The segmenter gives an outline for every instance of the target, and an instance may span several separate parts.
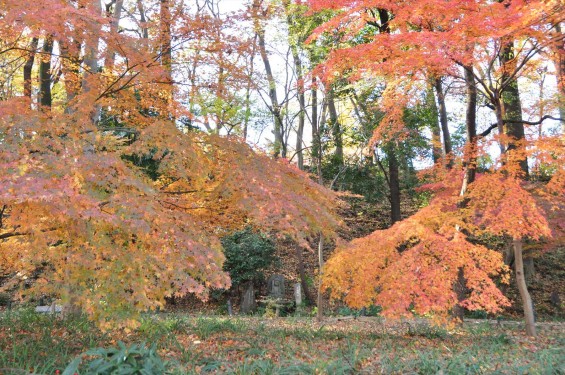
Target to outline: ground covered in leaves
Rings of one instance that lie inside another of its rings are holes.
[[[565,324],[555,322],[539,323],[539,338],[526,338],[521,323],[489,321],[468,321],[461,327],[450,330],[429,325],[427,321],[386,322],[379,318],[340,319],[329,318],[321,324],[308,317],[293,317],[266,319],[261,317],[231,318],[219,316],[200,317],[175,314],[146,315],[138,329],[133,332],[101,332],[90,322],[83,318],[64,319],[36,314],[30,310],[17,310],[0,313],[0,374],[55,374],[63,370],[72,359],[90,348],[117,346],[120,340],[127,345],[143,343],[156,344],[159,356],[164,360],[170,374],[224,373],[229,374],[379,374],[407,373],[422,374],[563,374],[565,353]]]

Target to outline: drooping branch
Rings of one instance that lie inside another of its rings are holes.
[[[537,120],[538,121],[533,121],[519,120],[521,121],[513,120],[503,120],[505,124],[508,123],[522,123],[526,125],[538,125],[542,123],[544,121],[549,119],[557,121],[564,122],[565,124],[565,119],[558,118],[550,115],[546,115]],[[492,131],[498,127],[498,123],[494,123],[489,126],[486,130],[479,134],[478,135],[479,138],[483,138],[490,134]]]

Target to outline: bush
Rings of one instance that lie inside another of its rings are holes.
[[[75,358],[67,367],[64,371],[62,375],[72,375],[79,372],[79,367],[82,367],[80,375],[109,375],[132,374],[130,375],[166,374],[168,365],[158,356],[155,345],[148,348],[143,344],[139,345],[135,344],[127,348],[123,342],[118,342],[118,348],[98,348],[90,350]],[[81,366],[83,357],[91,357],[90,361]]]
[[[274,259],[275,246],[272,240],[260,233],[254,231],[249,227],[241,231],[236,232],[231,235],[225,237],[221,240],[226,258],[223,269],[229,273],[233,284],[236,285],[251,281],[260,281],[264,279],[263,271],[273,263]]]
[[[6,293],[0,293],[0,306],[9,307],[11,303],[11,298],[10,294]]]

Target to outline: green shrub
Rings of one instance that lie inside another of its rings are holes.
[[[124,374],[133,375],[166,374],[168,365],[158,356],[155,344],[148,348],[143,344],[139,345],[135,344],[129,347],[122,342],[118,342],[118,348],[100,348],[92,349],[75,358],[67,367],[64,371],[62,375],[72,375],[79,372],[79,367],[81,367],[80,375],[119,375]],[[81,366],[82,362],[84,357],[90,358],[88,362]]]
[[[11,302],[11,298],[10,294],[6,293],[0,293],[0,306],[10,306]]]
[[[272,240],[260,233],[255,232],[249,226],[245,229],[234,233],[221,239],[226,259],[223,267],[225,271],[229,272],[233,284],[238,285],[250,281],[260,281],[264,279],[263,271],[269,267],[274,261],[275,246]]]

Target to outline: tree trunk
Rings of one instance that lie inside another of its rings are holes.
[[[319,242],[318,247],[318,252],[319,274],[318,290],[317,303],[317,321],[319,322],[323,320],[323,296],[322,287],[323,269],[324,265],[323,252],[324,241],[323,234],[320,234]]]
[[[23,74],[24,86],[23,90],[24,92],[24,96],[28,98],[31,105],[32,101],[32,73],[36,52],[38,45],[39,38],[33,36],[30,46],[30,51],[27,59],[25,64],[23,68]]]
[[[342,130],[335,104],[334,89],[330,88],[327,95],[328,107],[330,118],[330,124],[334,141],[335,147],[334,159],[338,165],[344,165],[343,141],[343,137]]]
[[[450,168],[453,166],[452,154],[452,146],[450,137],[450,133],[448,125],[448,120],[445,99],[445,92],[444,94],[441,78],[435,78],[434,84],[436,91],[438,103],[439,112],[440,116],[440,122],[443,135],[443,139],[444,151],[448,158],[447,167]]]
[[[296,252],[297,264],[301,287],[303,292],[305,302],[309,304],[312,300],[312,296],[309,290],[306,275],[304,264],[304,259],[301,246],[295,246]]]
[[[284,129],[281,108],[278,100],[276,88],[276,82],[273,75],[269,57],[266,50],[265,35],[265,30],[260,21],[261,4],[261,0],[254,0],[252,7],[253,11],[253,17],[255,32],[258,38],[258,45],[261,57],[263,61],[269,87],[269,96],[271,103],[270,110],[273,116],[274,122],[274,134],[275,138],[273,146],[273,156],[276,158],[280,156],[286,157],[286,148],[284,144],[284,140],[283,133]]]
[[[137,8],[140,14],[140,20],[142,32],[143,39],[146,40],[149,38],[147,24],[147,20],[145,15],[145,11],[142,0],[137,0]]]
[[[121,14],[124,0],[116,0],[114,6],[114,10],[110,24],[110,35],[117,35],[119,28],[119,22],[121,18]],[[115,49],[108,45],[105,66],[106,70],[112,70],[115,62]]]
[[[512,151],[524,146],[518,144],[525,139],[524,125],[522,122],[522,110],[518,85],[518,81],[516,77],[511,77],[510,74],[516,70],[517,63],[515,59],[513,41],[505,45],[500,56],[501,64],[504,68],[504,72],[502,76],[502,83],[503,87],[501,95],[502,101],[503,117],[505,121],[505,134],[510,137],[506,151]],[[528,165],[526,156],[523,156],[518,159],[519,165],[526,178],[528,175]]]
[[[555,50],[556,50],[554,62],[556,69],[556,73],[558,85],[558,102],[560,118],[565,120],[565,41],[563,38],[564,31],[561,26],[560,21],[555,25],[555,29],[557,33]],[[565,133],[565,122],[562,122],[562,132]]]
[[[81,48],[81,43],[75,39],[68,41],[64,40],[60,40],[59,43],[61,50],[62,60],[62,67],[64,78],[64,85],[67,98],[66,102],[67,106],[65,109],[65,113],[71,113],[73,110],[73,101],[80,90],[80,84],[81,84],[79,72],[80,65],[80,61],[79,57]]]
[[[520,239],[514,238],[513,243],[515,262],[515,270],[517,286],[522,300],[526,327],[526,333],[531,336],[536,336],[536,331],[533,304],[532,300],[528,291],[524,273],[524,269],[522,247],[522,240]]]
[[[53,49],[53,35],[49,35],[45,37],[42,49],[42,53],[41,60],[39,68],[40,90],[39,95],[39,101],[41,109],[45,111],[51,111],[52,102],[51,83],[52,79],[51,70],[51,60]]]
[[[167,119],[174,119],[173,106],[173,90],[172,67],[172,41],[171,26],[173,22],[171,12],[171,0],[160,0],[159,31],[159,36],[161,64],[164,71],[164,77],[163,81],[166,87],[164,88],[165,94],[165,106],[166,110],[165,117]]]
[[[304,88],[302,67],[302,63],[300,57],[298,53],[297,46],[293,46],[292,49],[293,60],[297,74],[298,98],[299,102],[300,110],[298,117],[298,123],[296,145],[297,163],[300,170],[304,170],[303,142],[303,138],[305,122],[306,109],[306,105]]]
[[[389,145],[385,151],[387,155],[388,160],[389,182],[390,199],[391,209],[391,225],[401,220],[401,211],[400,207],[401,201],[400,178],[399,175],[399,166],[393,145]]]
[[[312,78],[311,101],[312,99],[311,119],[312,133],[311,164],[318,160],[318,155],[321,154],[321,139],[319,134],[318,123],[318,93],[316,85],[317,85],[316,77],[314,75]]]
[[[477,154],[477,135],[476,124],[477,102],[477,89],[473,71],[471,66],[464,67],[465,75],[467,101],[466,116],[466,127],[467,145],[465,158],[466,172],[464,187],[465,191],[468,184],[473,183],[475,179],[477,162],[476,158]]]
[[[90,30],[85,40],[85,48],[84,63],[85,67],[83,75],[82,86],[82,92],[85,94],[91,92],[92,88],[89,82],[89,77],[98,73],[98,58],[100,35],[100,25],[95,22],[91,22],[92,30]],[[93,106],[90,116],[93,123],[96,123],[100,117],[101,107],[95,103],[94,98],[90,98],[92,101],[88,104]],[[89,0],[89,11],[95,15],[100,16],[102,12],[101,3],[97,0]]]
[[[440,160],[442,156],[442,152],[441,131],[439,121],[439,113],[437,105],[435,100],[433,86],[431,83],[428,85],[428,89],[426,93],[426,105],[432,113],[432,115],[430,118],[430,127],[432,134],[432,154],[434,163],[436,163]]]
[[[292,17],[289,0],[284,0],[283,4],[285,8],[288,27],[289,27],[289,42],[295,70],[296,74],[297,84],[298,98],[300,109],[298,116],[298,121],[296,147],[297,165],[300,170],[304,170],[303,141],[303,136],[305,123],[306,109],[305,92],[304,88],[302,62],[299,53],[299,39],[297,35],[293,35],[292,29],[295,24]]]

